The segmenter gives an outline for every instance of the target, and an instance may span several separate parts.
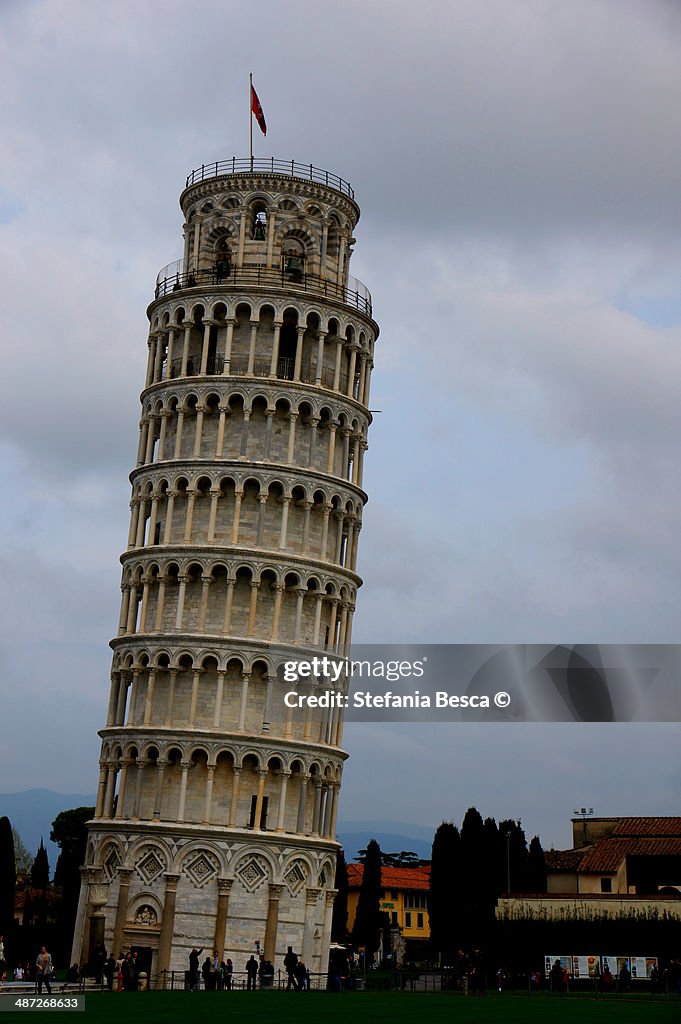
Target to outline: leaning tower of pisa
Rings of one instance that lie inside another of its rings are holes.
[[[148,314],[150,330],[127,551],[122,555],[122,608],[113,653],[109,707],[102,740],[96,811],[89,833],[71,961],[85,961],[100,940],[115,954],[134,947],[151,974],[185,970],[193,945],[232,959],[238,972],[257,948],[278,967],[291,944],[312,971],[325,971],[330,939],[336,853],[335,829],[343,761],[341,710],[287,710],[276,673],[291,658],[348,651],[357,589],[356,561],[363,505],[362,466],[369,424],[368,397],[377,329],[367,288],[348,274],[358,210],[350,184],[333,174],[294,162],[235,159],[203,166],[190,174],[179,200],[184,218],[184,256],[160,272]]]

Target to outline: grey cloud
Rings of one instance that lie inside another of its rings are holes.
[[[372,405],[378,409],[365,476],[371,497],[359,550],[364,577],[355,632],[357,638],[485,641],[675,639],[681,586],[678,581],[678,328],[660,333],[621,311],[653,296],[677,300],[681,252],[676,216],[681,143],[674,125],[680,81],[681,20],[675,5],[646,2],[425,3],[263,4],[205,3],[198,18],[179,0],[94,5],[82,0],[40,0],[1,6],[2,195],[10,199],[3,238],[3,399],[0,422],[11,468],[6,489],[12,508],[1,520],[13,556],[6,568],[5,668],[11,693],[48,678],[43,712],[15,703],[0,730],[5,777],[17,772],[15,736],[47,737],[50,720],[64,714],[73,763],[60,766],[63,789],[81,789],[83,766],[95,772],[96,736],[107,698],[108,640],[115,630],[122,551],[146,350],[146,309],[158,268],[181,254],[179,191],[191,166],[247,151],[247,74],[252,69],[269,124],[267,141],[256,136],[256,153],[311,161],[351,179],[363,209],[352,270],[371,287],[381,328]],[[370,765],[392,817],[404,818],[404,801],[436,820],[450,812],[451,779],[424,802],[422,781],[409,783],[402,797],[390,788],[403,748],[437,780],[439,764],[462,780],[463,799],[500,815],[514,813],[561,845],[573,800],[598,803],[602,813],[670,812],[679,760],[669,753],[677,733],[639,730],[643,769],[635,774],[623,732],[537,732],[525,745],[490,734],[382,734],[380,773],[369,741],[353,726],[345,737],[352,751],[343,800],[348,815],[374,814],[362,784]],[[40,784],[47,760],[22,769],[15,786]],[[508,785],[500,789],[498,765],[512,765]],[[623,785],[604,783],[615,765]]]

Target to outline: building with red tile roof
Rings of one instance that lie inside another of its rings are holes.
[[[430,932],[427,904],[427,898],[430,882],[430,865],[415,867],[408,866],[398,867],[383,866],[381,870],[382,896],[380,903],[381,909],[389,915],[390,924],[399,929],[402,937],[409,945],[410,951],[429,940]],[[348,930],[352,931],[363,874],[363,864],[348,864],[349,891],[348,896]]]
[[[681,919],[681,817],[628,817],[573,818],[573,847],[569,850],[546,850],[547,896],[516,895],[499,902],[498,915],[503,916],[529,911],[551,916],[582,910],[610,915],[621,913],[668,914]]]

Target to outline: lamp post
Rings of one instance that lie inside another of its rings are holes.
[[[511,888],[510,846],[511,834],[511,830],[507,829],[505,832],[506,845],[507,889],[507,895],[510,896]]]

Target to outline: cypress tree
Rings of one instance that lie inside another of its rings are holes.
[[[0,934],[6,935],[13,930],[16,881],[16,869],[14,849],[14,842],[11,824],[7,817],[0,817]]]
[[[30,878],[31,886],[44,892],[48,889],[49,883],[49,862],[47,854],[42,838],[41,839],[40,845],[32,865]]]
[[[367,960],[371,960],[379,947],[382,922],[382,913],[380,909],[380,901],[382,889],[381,878],[381,869],[382,861],[380,847],[376,840],[372,839],[367,846],[364,860],[363,875],[352,934],[352,941],[355,946],[364,946]]]
[[[470,807],[464,817],[461,829],[461,872],[459,878],[462,933],[469,949],[480,945],[487,931],[491,915],[490,900],[495,900],[494,880],[488,877],[488,859],[485,841],[486,837],[483,820],[476,808]]]
[[[428,908],[432,947],[440,954],[442,964],[451,963],[453,954],[458,947],[457,936],[458,901],[457,882],[461,876],[461,843],[459,831],[452,822],[443,822],[436,831],[432,847],[430,885],[428,896]]]
[[[503,849],[504,864],[503,885],[500,892],[506,893],[509,889],[509,866],[510,868],[510,892],[528,892],[528,853],[526,840],[524,832],[519,821],[508,819],[499,823],[499,831],[504,840]]]
[[[547,890],[547,880],[545,858],[539,837],[535,835],[531,841],[529,847],[527,867],[527,891],[531,893],[545,893]]]

